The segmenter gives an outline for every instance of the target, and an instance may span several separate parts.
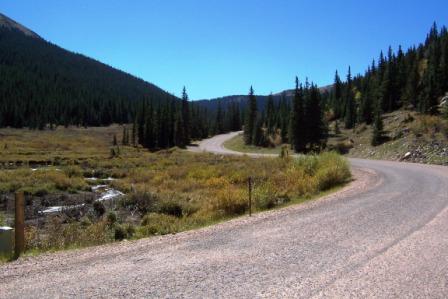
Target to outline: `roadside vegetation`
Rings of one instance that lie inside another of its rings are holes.
[[[0,129],[2,153],[0,161],[3,168],[0,172],[0,207],[6,207],[14,191],[24,191],[27,196],[27,221],[26,236],[28,252],[37,252],[102,244],[116,240],[131,239],[173,233],[208,225],[248,213],[248,177],[253,177],[253,213],[304,201],[344,184],[350,179],[349,167],[344,158],[334,153],[305,156],[299,159],[293,159],[287,156],[280,158],[259,159],[192,153],[175,148],[157,152],[150,152],[140,147],[124,146],[119,142],[114,146],[114,140],[122,140],[122,126],[115,125],[107,128],[59,128],[54,131],[43,132],[13,129]],[[92,186],[107,178],[110,187],[126,194],[110,202],[92,200]],[[58,205],[79,205],[80,209],[73,209],[44,215],[38,212],[49,206],[54,197],[58,197]],[[5,214],[5,222],[11,225],[12,216]],[[95,182],[90,181],[91,176],[97,178]]]
[[[328,141],[325,150],[337,152],[348,157],[389,160],[448,165],[448,119],[438,116],[425,115],[413,111],[399,110],[381,116],[383,125],[378,143],[373,145],[372,140],[375,124],[369,125],[363,124],[357,125],[352,129],[344,129],[337,121],[329,122],[329,128]],[[293,152],[289,144],[281,144],[269,147],[261,147],[244,144],[243,135],[239,135],[223,143],[225,147],[231,150],[249,153],[272,154],[280,154],[283,147]]]

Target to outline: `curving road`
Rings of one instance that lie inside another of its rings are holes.
[[[340,191],[322,199],[301,205],[241,218],[207,228],[179,234],[40,256],[21,260],[0,267],[0,298],[59,297],[164,297],[213,298],[217,297],[272,298],[276,297],[293,298],[364,298],[368,297],[387,298],[447,298],[448,292],[448,168],[444,167],[381,161],[350,159],[357,180]],[[222,142],[233,135],[226,134],[204,141],[196,150],[206,150],[223,154],[233,154],[222,147]]]

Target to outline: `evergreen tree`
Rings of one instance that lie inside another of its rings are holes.
[[[177,112],[176,115],[176,117],[174,125],[174,145],[178,146],[182,148],[185,147],[185,142],[184,144],[185,139],[184,134],[184,124],[183,117],[181,112]]]
[[[224,117],[221,105],[222,104],[218,103],[218,109],[216,114],[215,129],[215,135],[219,134],[223,134],[225,130],[224,129]]]
[[[375,115],[371,143],[374,146],[381,144],[383,137],[383,124],[380,105],[378,104],[376,108],[375,109]]]
[[[353,89],[352,82],[351,70],[350,66],[348,72],[347,77],[347,81],[345,93],[345,101],[346,105],[345,110],[345,126],[348,130],[349,129],[353,128],[355,124],[356,112],[355,104],[354,99],[353,92],[352,87]]]
[[[137,123],[135,119],[133,122],[132,131],[131,140],[132,146],[136,146],[137,142],[137,135],[136,137],[137,133]]]
[[[320,95],[318,88],[312,83],[308,93],[308,97],[305,113],[305,123],[306,141],[310,144],[310,149],[314,149],[321,148],[326,132],[324,124],[322,119],[323,117]]]
[[[299,83],[298,77],[296,77],[296,82],[294,98],[292,108],[291,114],[290,121],[289,139],[295,152],[303,152],[306,150],[307,138],[305,122],[304,100],[303,97],[303,90]]]
[[[145,120],[146,114],[146,103],[142,102],[142,106],[138,113],[136,123],[137,121],[137,131],[138,143],[144,146],[145,142],[145,124],[146,118]]]
[[[342,104],[342,83],[339,76],[338,72],[336,69],[333,88],[334,88],[333,94],[332,105],[335,118],[340,118],[342,114],[341,110]]]
[[[273,97],[271,92],[271,94],[268,97],[266,111],[266,126],[268,135],[274,133],[275,128],[275,110]]]
[[[152,103],[147,111],[145,120],[143,146],[149,149],[154,149],[156,145],[155,130],[154,113],[152,105]]]
[[[244,127],[244,138],[245,144],[254,144],[253,138],[255,130],[256,121],[257,115],[257,106],[256,97],[255,97],[253,89],[251,85],[249,93],[247,109],[245,126]]]
[[[183,140],[182,142],[184,146],[190,144],[191,140],[190,135],[190,130],[191,126],[190,119],[190,114],[188,96],[186,90],[184,86],[182,93],[182,116],[184,128],[183,136]]]
[[[123,146],[127,145],[127,131],[125,126],[123,126],[122,139],[122,144]]]
[[[289,108],[288,102],[284,93],[282,93],[278,109],[278,113],[279,115],[278,119],[282,143],[287,143],[288,141],[288,130],[290,123],[290,106]]]
[[[267,141],[265,133],[263,127],[263,117],[259,117],[256,122],[255,124],[254,131],[252,139],[253,140],[253,144],[257,146],[263,146],[261,147],[267,146]]]

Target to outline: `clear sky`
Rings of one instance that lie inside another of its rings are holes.
[[[356,0],[308,0],[149,0],[81,0],[71,1],[49,0],[0,0],[0,11],[33,30],[46,39],[67,49],[84,54],[149,81],[172,93],[179,95],[184,84],[192,100],[238,94],[246,94],[252,84],[257,94],[266,94],[293,88],[295,75],[302,79],[308,77],[320,86],[332,83],[336,68],[344,75],[350,64],[354,73],[362,72],[371,61],[390,45],[395,49],[401,44],[404,48],[423,41],[433,21],[441,25],[448,25],[448,0],[442,0]]]

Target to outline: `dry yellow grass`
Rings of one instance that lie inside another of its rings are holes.
[[[110,157],[110,150],[114,133],[121,140],[121,126],[114,126],[106,128],[61,128],[54,131],[0,130],[2,138],[0,144],[7,145],[2,154],[1,160],[18,162],[45,161],[54,165],[49,168],[33,171],[25,166],[14,169],[0,170],[0,193],[21,190],[37,195],[55,192],[76,192],[90,189],[83,177],[114,177],[111,186],[127,194],[114,209],[118,216],[116,223],[107,223],[106,216],[95,216],[93,212],[83,218],[65,224],[49,222],[47,234],[38,238],[33,232],[33,227],[29,228],[28,248],[44,250],[93,245],[127,237],[138,237],[176,232],[216,222],[246,213],[248,208],[247,180],[250,175],[254,180],[254,212],[269,209],[289,203],[302,201],[330,188],[343,184],[350,178],[349,168],[345,160],[337,154],[331,153],[294,159],[269,158],[259,159],[192,153],[177,149],[168,150],[152,153],[140,148],[120,145],[120,156]]]

